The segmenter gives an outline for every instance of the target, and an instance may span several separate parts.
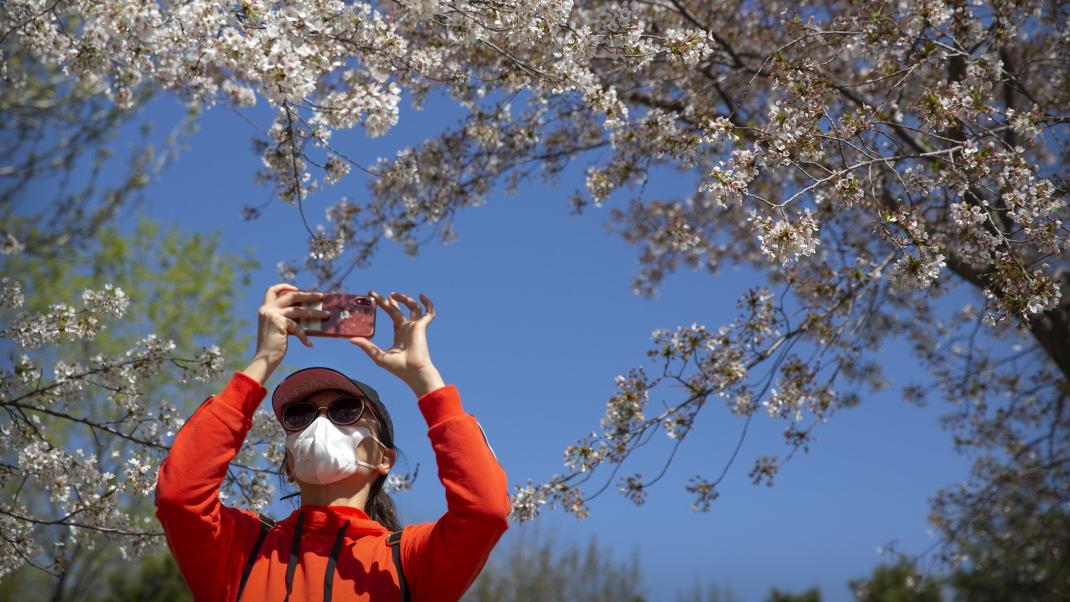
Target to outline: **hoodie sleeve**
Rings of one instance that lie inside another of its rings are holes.
[[[267,392],[259,382],[240,371],[235,371],[221,393],[207,399],[193,414],[176,434],[169,453],[160,466],[155,494],[156,515],[162,526],[170,549],[196,601],[220,600],[227,588],[228,560],[242,555],[230,553],[240,542],[242,531],[256,531],[256,519],[243,511],[221,504],[218,494],[230,462],[238,452],[252,424],[252,415]]]
[[[439,478],[445,488],[447,511],[435,522],[406,526],[402,539],[402,564],[412,592],[412,599],[430,602],[459,600],[483,568],[491,550],[507,528],[510,509],[506,476],[476,419],[463,411],[457,387],[451,383],[419,397],[418,405],[428,425],[428,433],[437,462]]]

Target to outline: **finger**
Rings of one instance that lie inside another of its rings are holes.
[[[304,318],[325,319],[330,317],[330,312],[322,310],[317,310],[296,306],[292,306],[281,309],[278,313],[286,317],[295,319]]]
[[[409,308],[410,312],[409,318],[412,320],[418,320],[423,314],[422,310],[417,302],[410,297],[401,293],[394,293],[395,298],[400,300]]]
[[[374,361],[378,362],[378,358],[382,356],[384,352],[375,344],[366,338],[364,337],[353,337],[349,339],[349,341],[363,350]]]
[[[305,331],[300,327],[298,323],[291,319],[286,318],[286,329],[288,333],[291,333],[298,337],[307,347],[313,347]]]
[[[375,299],[377,303],[391,318],[396,328],[404,322],[404,318],[401,313],[400,309],[395,303],[391,303],[388,299],[384,298],[377,293],[373,291],[368,295]]]
[[[427,317],[426,323],[430,323],[434,319],[435,315],[435,308],[433,302],[427,297],[421,293],[419,295],[420,299],[424,304],[426,308],[425,316]]]
[[[276,299],[280,291],[291,289],[296,290],[297,287],[288,283],[281,283],[270,286],[265,293],[264,304],[266,304]]]
[[[400,305],[395,297],[396,293],[392,292],[386,299],[386,301],[389,305],[391,307],[397,311],[398,315],[404,319],[404,315]]]
[[[323,296],[323,292],[300,291],[294,290],[283,294],[275,300],[275,305],[279,307],[285,307],[305,302],[322,300]]]

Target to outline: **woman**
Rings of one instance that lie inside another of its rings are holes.
[[[425,330],[436,314],[432,302],[420,294],[424,308],[407,295],[368,293],[393,321],[395,343],[385,351],[363,337],[350,339],[378,365],[401,379],[411,388],[424,417],[446,494],[447,510],[437,521],[405,526],[398,539],[396,518],[382,485],[396,459],[392,423],[374,388],[327,368],[304,369],[289,376],[275,389],[271,403],[286,433],[286,473],[300,488],[302,506],[279,522],[219,503],[218,490],[252,423],[254,412],[266,394],[265,383],[284,358],[291,333],[311,348],[307,335],[297,324],[301,317],[322,318],[327,313],[300,307],[301,302],[320,298],[320,293],[299,291],[289,284],[270,286],[260,307],[257,352],[247,368],[233,374],[221,392],[205,401],[176,434],[169,456],[161,463],[156,491],[156,513],[183,576],[197,601],[391,601],[409,599],[419,602],[459,600],[482,568],[490,551],[505,530],[510,509],[505,475],[476,420],[463,411],[456,385],[446,385],[429,358]],[[404,317],[399,301],[410,310]]]

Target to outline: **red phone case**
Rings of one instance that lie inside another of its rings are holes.
[[[376,305],[374,299],[368,296],[343,293],[324,293],[322,300],[314,302],[303,302],[302,306],[311,309],[320,309],[330,312],[331,316],[325,319],[301,318],[299,324],[309,336],[340,337],[359,337],[371,338],[375,331]]]

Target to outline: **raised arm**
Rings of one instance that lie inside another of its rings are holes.
[[[171,551],[196,600],[209,600],[217,597],[225,586],[220,580],[226,572],[221,564],[238,543],[235,539],[245,521],[246,530],[255,530],[256,520],[241,511],[221,504],[218,494],[230,462],[238,452],[252,423],[252,414],[266,393],[262,384],[242,372],[234,372],[223,390],[203,403],[176,434],[169,454],[161,464],[155,494],[156,515],[163,528]]]
[[[244,544],[240,539],[241,533],[256,533],[256,520],[252,514],[220,504],[218,494],[230,463],[239,451],[252,424],[253,414],[266,394],[264,384],[285,356],[289,333],[297,336],[309,347],[310,341],[294,320],[303,317],[324,317],[325,312],[297,307],[301,302],[320,298],[320,293],[302,293],[290,284],[278,284],[267,289],[263,304],[259,309],[257,350],[254,359],[244,371],[234,373],[222,391],[204,402],[176,434],[169,454],[160,467],[155,496],[156,515],[163,528],[171,551],[196,600],[216,600],[225,589],[224,576],[233,574],[224,563],[239,562],[243,554],[234,552]]]
[[[491,550],[508,527],[507,517],[510,509],[506,477],[476,418],[464,412],[457,387],[451,384],[434,389],[419,398],[418,405],[428,425],[428,433],[437,461],[439,478],[445,488],[447,510],[436,522],[413,525],[406,528],[402,538],[402,562],[415,600],[452,602],[460,599],[484,566]]]
[[[374,291],[368,292],[391,318],[394,328],[394,343],[385,351],[364,337],[349,339],[366,352],[376,364],[399,377],[413,390],[425,420],[438,466],[439,477],[446,490],[447,511],[436,522],[407,526],[401,540],[402,563],[415,600],[422,602],[455,601],[461,597],[484,566],[490,551],[507,528],[510,508],[505,473],[492,451],[478,422],[463,410],[457,387],[446,385],[430,360],[425,331],[436,315],[434,304],[424,295],[420,295],[424,308],[408,295],[393,293],[384,298]],[[410,310],[407,319],[402,313],[399,301]]]

